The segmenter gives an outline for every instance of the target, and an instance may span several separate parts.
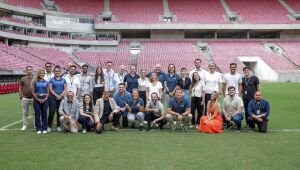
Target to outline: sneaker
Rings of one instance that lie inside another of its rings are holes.
[[[197,124],[195,128],[198,129],[199,129],[199,126]]]
[[[37,134],[41,134],[42,132],[41,131],[37,131]]]
[[[23,131],[25,131],[27,128],[26,124],[25,126],[24,124],[20,130]]]
[[[187,126],[184,124],[182,124],[180,125],[183,132],[187,132]]]
[[[115,127],[113,126],[111,126],[110,130],[113,131],[115,131]]]
[[[131,129],[134,129],[135,128],[135,124],[134,123],[131,125]]]
[[[235,133],[236,132],[238,133],[242,131],[240,129],[236,129]]]
[[[144,126],[143,128],[143,126],[139,126],[139,131],[143,131]]]
[[[250,133],[254,132],[255,128],[250,128],[249,132],[252,132]]]
[[[229,124],[228,122],[226,129],[229,130],[235,125],[231,122]]]
[[[116,126],[114,129],[114,131],[119,132],[120,130],[119,126]]]
[[[49,126],[47,129],[48,134],[49,133],[51,132],[51,128]]]
[[[176,124],[172,125],[170,125],[170,132],[174,132],[176,128]]]
[[[44,129],[43,134],[47,134],[47,131],[45,130]]]
[[[194,129],[196,127],[194,125],[190,125],[189,127],[190,129]]]
[[[151,126],[148,126],[147,130],[145,131],[149,131],[147,132],[152,131],[153,131]]]
[[[57,131],[60,132],[62,131],[61,127],[57,127]]]
[[[86,134],[84,133],[87,133],[86,129],[84,129],[83,128],[82,133]]]

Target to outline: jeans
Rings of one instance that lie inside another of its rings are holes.
[[[128,121],[127,117],[128,113],[126,110],[125,112],[121,112],[122,116],[122,126],[123,128],[127,128],[128,126]]]
[[[41,104],[41,103],[37,102],[39,101],[34,100],[33,105],[35,112],[35,122],[36,130],[39,131],[46,131],[47,129],[47,116],[48,104],[48,100],[46,100],[46,102]],[[39,99],[45,99],[46,96],[41,96],[43,97],[39,97]]]
[[[183,89],[184,95],[183,97],[189,101],[190,101],[190,97],[189,90],[187,89]]]
[[[231,121],[232,121],[237,124],[237,128],[240,129],[241,128],[241,124],[243,119],[244,118],[242,113],[239,113],[237,114],[232,117],[231,116]],[[224,123],[228,124],[231,122],[227,120],[224,113],[222,111],[222,118]]]
[[[267,131],[268,120],[267,118],[263,118],[263,121],[261,122],[258,121],[249,116],[247,119],[249,124],[250,128],[255,128],[255,124],[257,124],[259,132],[266,133]]]
[[[129,122],[134,123],[136,119],[137,119],[141,127],[142,125],[143,127],[143,123],[145,116],[146,115],[142,112],[138,112],[137,114],[132,113],[128,113],[127,117],[128,121]]]
[[[58,111],[60,106],[61,100],[55,100],[57,99],[53,96],[50,96],[49,99],[49,110],[48,123],[48,127],[52,128],[53,120],[55,113],[56,111],[57,117],[57,127],[60,127],[60,122],[59,120],[60,116],[59,111]]]

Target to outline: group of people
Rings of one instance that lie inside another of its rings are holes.
[[[257,124],[259,132],[267,132],[268,119],[270,108],[268,101],[262,99],[259,79],[253,75],[249,67],[243,68],[244,76],[236,72],[237,68],[237,63],[230,63],[230,72],[223,75],[216,71],[216,65],[211,62],[208,66],[208,71],[201,68],[201,60],[196,58],[194,62],[195,68],[188,73],[186,68],[181,68],[178,75],[174,64],[169,65],[166,73],[161,70],[161,65],[157,64],[153,71],[147,73],[146,69],[141,69],[138,75],[135,65],[130,67],[129,73],[125,71],[125,66],[121,65],[117,74],[112,68],[113,64],[111,61],[107,62],[104,69],[97,67],[94,75],[88,74],[88,65],[82,65],[79,73],[76,66],[70,62],[65,73],[56,65],[52,71],[52,63],[46,63],[44,69],[39,69],[34,78],[32,66],[26,66],[26,75],[20,81],[19,93],[23,108],[23,123],[22,132],[28,128],[28,115],[30,106],[33,105],[34,126],[38,134],[52,132],[55,113],[57,114],[56,125],[58,131],[77,133],[81,123],[83,133],[90,131],[102,133],[106,124],[112,122],[111,131],[119,131],[120,127],[125,128],[135,128],[137,123],[138,130],[143,131],[146,125],[146,131],[151,131],[156,127],[162,129],[167,124],[172,133],[179,126],[185,133],[190,129],[195,128],[204,133],[222,133],[224,129],[236,129],[237,133],[241,130],[242,120],[246,119],[246,125],[252,132]],[[222,94],[225,96],[221,107],[220,100]],[[163,106],[166,101],[167,109]],[[122,125],[119,124],[122,116]]]

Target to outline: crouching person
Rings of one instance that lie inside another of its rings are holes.
[[[66,95],[67,98],[62,100],[62,101],[59,108],[60,119],[59,120],[64,129],[65,132],[69,132],[70,131],[73,133],[77,133],[78,131],[78,122],[77,122],[79,115],[79,110],[78,112],[79,106],[79,101],[76,99],[74,99],[74,94],[72,91],[68,91]]]
[[[247,119],[248,119],[249,125],[251,129],[251,133],[255,128],[255,124],[257,124],[259,132],[265,133],[267,132],[268,118],[270,110],[270,106],[267,100],[262,99],[262,96],[260,91],[256,91],[255,96],[254,94],[254,99],[249,102],[248,107],[248,113],[249,115]]]
[[[148,126],[147,131],[151,131],[153,126],[156,125],[158,125],[160,129],[163,129],[163,127],[166,123],[164,111],[164,107],[162,103],[159,101],[158,100],[158,93],[154,92],[151,95],[151,101],[147,102],[146,108],[145,109],[147,116],[146,115],[147,119]]]
[[[119,126],[120,128],[119,121],[119,120],[121,116],[120,110],[116,103],[114,99],[110,97],[110,91],[106,89],[105,91],[104,89],[103,97],[97,100],[96,103],[94,111],[94,117],[96,125],[96,133],[101,134],[104,129],[104,125],[107,123],[112,122],[111,130],[114,131],[119,131]]]
[[[85,94],[83,97],[83,102],[81,106],[79,108],[79,117],[78,122],[82,124],[82,133],[85,133],[95,127],[94,119],[93,116],[94,116],[93,111],[94,108],[93,107],[92,98],[90,94]]]
[[[178,88],[176,88],[175,91],[175,97],[170,100],[168,104],[168,110],[167,108],[168,115],[167,113],[166,118],[169,124],[170,128],[170,132],[174,132],[174,131],[176,128],[176,121],[178,121],[180,122],[180,126],[184,132],[187,132],[187,127],[190,123],[192,118],[192,114],[190,112],[190,105],[189,100],[183,97],[183,93],[182,89]]]
[[[143,124],[145,116],[144,112],[143,114],[144,107],[144,103],[143,99],[139,97],[139,93],[137,89],[133,89],[132,92],[132,99],[129,103],[128,107],[129,112],[127,116],[128,122],[130,122],[132,124],[131,128],[134,128],[135,124],[135,123],[136,118],[139,124],[139,130],[142,131],[143,131]]]

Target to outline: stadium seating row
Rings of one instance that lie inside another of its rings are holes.
[[[6,84],[0,85],[0,94],[5,94],[18,92],[19,88],[19,83],[14,83],[10,84]]]
[[[158,63],[162,64],[162,69],[166,70],[169,63],[175,64],[178,70],[182,67],[185,67],[189,70],[193,68],[193,60],[196,58],[201,58],[203,67],[206,69],[209,61],[214,61],[222,72],[228,72],[230,62],[237,62],[239,70],[245,65],[239,61],[238,57],[259,57],[272,68],[277,71],[293,71],[298,70],[290,62],[300,66],[300,49],[299,51],[300,42],[296,41],[279,41],[275,43],[282,48],[286,55],[284,56],[269,51],[264,48],[262,41],[208,41],[207,44],[214,50],[208,55],[196,48],[196,42],[190,41],[141,41],[142,47],[138,55],[137,64],[138,70],[143,69],[151,70]],[[47,61],[60,66],[65,67],[68,63],[73,61],[68,53],[52,48],[46,48],[22,46],[13,47],[2,44],[0,44],[0,50],[1,68],[6,69],[24,69],[25,66],[32,65],[36,68],[43,67],[43,64]],[[94,67],[100,66],[104,67],[105,62],[110,61],[114,62],[114,69],[117,70],[120,65],[125,65],[128,69],[132,61],[131,54],[128,47],[129,45],[129,41],[120,42],[117,51],[84,52],[73,52],[73,55],[81,61],[89,64]]]
[[[226,0],[228,7],[234,12],[241,17],[240,24],[299,24],[300,21],[289,19],[287,10],[276,0]],[[193,24],[191,23],[214,24],[226,24],[231,23],[223,18],[226,14],[224,8],[219,0],[168,0],[169,8],[171,13],[176,16],[175,23],[186,23]],[[135,23],[152,24],[159,23],[164,20],[161,19],[164,10],[162,0],[110,0],[110,10],[115,17],[114,22],[125,23]],[[104,0],[54,0],[59,12],[64,12],[78,14],[83,14],[97,16],[104,11]],[[24,6],[33,8],[42,9],[42,0],[5,0],[6,3],[18,6]],[[300,12],[300,2],[296,0],[286,0],[286,3],[297,12]]]

